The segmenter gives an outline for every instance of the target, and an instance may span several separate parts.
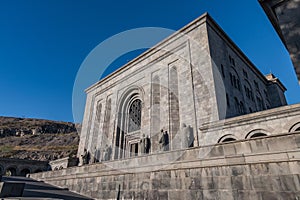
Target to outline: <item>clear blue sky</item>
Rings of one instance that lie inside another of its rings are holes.
[[[127,1],[73,0],[1,0],[0,6],[0,116],[10,116],[40,118],[67,121],[73,121],[72,110],[72,91],[76,74],[81,64],[90,51],[107,38],[125,30],[141,27],[162,27],[177,30],[207,11],[219,24],[231,38],[264,74],[271,72],[278,76],[287,88],[286,96],[289,104],[299,103],[300,98],[299,94],[300,90],[288,53],[256,0],[228,0],[224,1],[216,0],[147,0],[140,1],[134,0]]]

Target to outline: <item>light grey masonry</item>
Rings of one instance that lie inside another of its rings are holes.
[[[284,94],[285,88],[275,76],[269,75],[267,80],[211,18],[206,13],[194,21],[109,76],[87,89],[87,98],[78,154],[81,155],[86,148],[94,158],[95,156],[100,161],[106,145],[112,148],[112,154],[111,159],[118,159],[130,156],[137,147],[139,138],[144,134],[151,139],[151,153],[160,152],[158,141],[160,129],[167,130],[170,138],[170,149],[180,149],[180,124],[183,123],[191,127],[194,137],[194,146],[207,145],[198,139],[203,136],[201,128],[205,123],[276,107],[286,105]],[[130,112],[130,107],[134,99],[139,99],[141,103],[141,121],[140,128],[131,134],[129,130]],[[96,111],[101,102],[101,112]],[[158,87],[154,84],[158,81]],[[156,86],[156,92],[152,88]]]
[[[235,199],[252,200],[272,199],[281,200],[300,199],[300,175],[300,104],[287,106],[284,94],[286,89],[274,75],[263,76],[259,71],[208,15],[204,14],[200,17],[106,78],[87,89],[87,98],[78,154],[79,156],[86,148],[94,157],[93,148],[97,148],[99,163],[31,175],[31,177],[98,199],[167,199],[172,200],[217,199],[231,200]],[[148,136],[151,140],[150,154],[139,153],[141,139]],[[170,147],[167,152],[158,141],[162,137],[161,129],[168,132],[170,140]],[[194,136],[193,146],[187,146],[184,138]],[[101,112],[97,112],[101,103]],[[112,155],[108,156],[110,147]],[[96,141],[95,134],[98,130]]]

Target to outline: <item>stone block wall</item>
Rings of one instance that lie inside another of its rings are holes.
[[[266,79],[259,71],[207,13],[206,13],[164,40],[115,72],[103,79],[86,90],[87,94],[86,106],[78,152],[78,156],[82,155],[85,148],[95,160],[102,160],[107,145],[112,148],[112,160],[130,156],[130,152],[138,143],[143,134],[150,137],[152,145],[149,153],[155,153],[161,149],[157,142],[160,136],[160,129],[168,131],[170,139],[170,150],[181,149],[180,142],[182,138],[179,133],[184,124],[190,127],[193,132],[195,146],[211,144],[201,141],[202,134],[199,130],[203,124],[231,117],[238,116],[280,106],[286,104],[284,94],[285,89],[279,81]],[[131,133],[128,128],[128,122],[133,120],[129,119],[129,109],[134,98],[141,101],[139,129]],[[268,88],[276,89],[277,95],[271,95]],[[153,84],[158,81],[160,86],[154,91]],[[273,83],[274,87],[270,87]]]
[[[207,27],[211,60],[214,71],[214,77],[218,107],[220,114],[220,119],[232,117],[264,110],[286,105],[286,101],[284,93],[286,89],[278,79],[274,75],[269,74],[267,79],[239,48],[226,34],[219,26],[212,21]]]
[[[127,159],[105,162],[96,164],[70,168],[56,171],[33,174],[30,177],[63,187],[67,187],[71,190],[91,197],[97,199],[116,199],[118,195],[122,199],[148,199],[191,200],[198,199],[251,200],[261,200],[265,199],[284,200],[293,200],[300,197],[300,132],[292,133],[238,141],[202,147],[197,147],[189,149],[164,152],[154,155],[144,156]],[[280,145],[281,141],[285,141],[284,145]]]
[[[206,14],[202,16],[184,28],[160,43],[142,55],[86,90],[87,94],[86,107],[80,139],[78,154],[79,157],[86,148],[94,157],[96,151],[103,152],[106,144],[113,147],[112,158],[119,158],[123,150],[115,139],[120,138],[117,131],[123,131],[125,135],[129,135],[126,128],[128,109],[123,109],[129,104],[131,96],[135,96],[142,101],[141,118],[141,127],[134,140],[140,137],[144,134],[149,137],[154,145],[150,152],[155,152],[159,149],[156,145],[157,135],[160,129],[167,130],[170,135],[170,149],[179,149],[179,144],[174,140],[182,122],[193,127],[195,137],[197,140],[197,124],[219,119],[217,110],[216,99],[214,92],[214,84],[208,47]],[[153,105],[153,92],[152,88],[155,78],[159,80],[159,104]],[[126,145],[130,146],[131,138],[126,141]],[[110,109],[109,115],[107,111],[108,106]],[[154,114],[158,121],[153,119]],[[101,160],[101,155],[96,159]],[[101,112],[98,108],[101,104]],[[159,106],[159,113],[156,111]],[[108,132],[106,127],[110,127]]]
[[[49,168],[48,162],[46,161],[38,161],[21,159],[9,158],[0,158],[0,175],[4,175],[7,173],[8,173],[13,176],[25,176],[30,173],[34,173],[42,171],[47,171]]]

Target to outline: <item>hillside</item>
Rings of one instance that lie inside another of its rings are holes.
[[[70,122],[63,122],[53,121],[41,119],[21,118],[7,117],[0,117],[0,137],[13,136],[24,134],[35,134],[39,133],[43,134],[52,133],[67,133],[76,132],[75,124],[74,124]]]
[[[46,161],[49,160],[53,160],[69,156],[75,156],[76,154],[79,142],[79,137],[74,124],[69,122],[59,122],[47,120],[33,119],[20,118],[4,117],[0,117],[0,157],[13,158],[36,160]]]

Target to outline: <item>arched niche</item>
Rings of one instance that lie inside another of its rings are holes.
[[[253,138],[262,137],[268,136],[269,134],[268,132],[262,129],[255,129],[257,130],[253,130],[246,134],[246,135],[245,139],[249,139]]]
[[[218,141],[218,143],[223,143],[236,141],[237,139],[234,135],[230,134],[229,134],[222,136]]]
[[[293,132],[300,131],[300,122],[297,123],[293,125],[292,126],[289,130],[289,132]]]

